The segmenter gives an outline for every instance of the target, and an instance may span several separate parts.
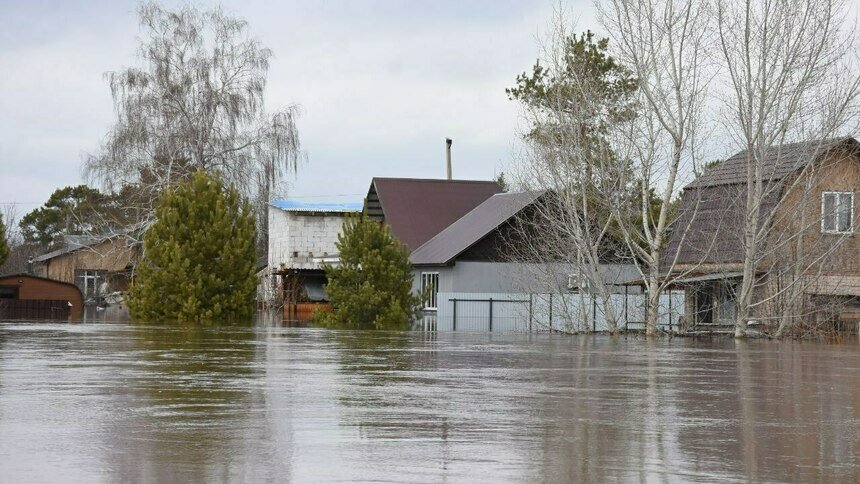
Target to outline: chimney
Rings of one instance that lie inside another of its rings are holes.
[[[446,138],[446,156],[447,176],[447,180],[452,180],[452,171],[451,150],[452,142],[453,142],[451,138]]]

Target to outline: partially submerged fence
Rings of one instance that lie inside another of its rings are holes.
[[[426,314],[422,325],[425,330],[482,332],[601,331],[609,331],[607,312],[611,312],[621,329],[644,329],[647,301],[646,294],[612,294],[606,306],[601,298],[584,293],[546,294],[504,293],[441,293],[437,295],[437,312]],[[670,291],[661,295],[658,310],[660,327],[669,331],[679,329],[680,320],[684,313],[684,291]]]

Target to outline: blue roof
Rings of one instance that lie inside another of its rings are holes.
[[[363,203],[357,202],[337,203],[309,202],[287,199],[289,200],[278,200],[271,202],[271,205],[286,211],[305,212],[333,212],[337,213],[350,212],[360,212],[363,208]]]

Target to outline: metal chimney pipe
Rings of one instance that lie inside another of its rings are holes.
[[[446,156],[447,176],[447,180],[452,180],[452,169],[451,152],[452,142],[453,142],[451,138],[446,138]]]

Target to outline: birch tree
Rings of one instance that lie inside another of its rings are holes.
[[[110,192],[131,186],[139,192],[133,199],[144,220],[151,218],[156,199],[166,188],[188,179],[199,170],[219,174],[228,185],[235,185],[242,194],[263,207],[286,173],[295,170],[301,155],[296,119],[297,109],[294,105],[275,112],[265,110],[264,99],[268,68],[273,53],[249,34],[246,21],[226,15],[220,8],[202,10],[189,6],[170,11],[154,3],[144,3],[138,9],[141,33],[138,49],[140,64],[107,74],[117,116],[100,150],[85,160],[84,172]]]
[[[726,125],[730,134],[745,152],[746,177],[743,234],[744,247],[743,278],[737,293],[738,308],[735,326],[735,337],[743,336],[748,322],[764,301],[757,300],[756,290],[761,284],[761,262],[766,251],[765,245],[772,234],[774,210],[762,212],[763,201],[777,191],[790,191],[793,187],[771,182],[774,168],[789,160],[789,151],[781,148],[788,143],[827,139],[845,130],[856,114],[858,87],[858,76],[846,63],[852,50],[853,34],[844,23],[848,13],[843,0],[716,0],[716,9],[722,67],[727,74],[728,94],[725,101]],[[783,334],[788,319],[784,317],[777,334]],[[813,157],[817,150],[814,142],[808,154]]]
[[[625,241],[642,276],[647,293],[646,332],[650,336],[657,332],[660,296],[675,278],[663,276],[672,273],[676,254],[663,254],[673,223],[672,203],[687,175],[697,173],[704,136],[702,125],[710,79],[713,75],[707,56],[711,43],[708,36],[710,12],[707,3],[684,0],[609,0],[598,5],[603,26],[609,32],[620,62],[629,69],[637,80],[636,115],[625,125],[613,132],[617,154],[615,168],[619,174],[632,173],[638,185],[636,216],[630,216],[622,212],[629,206],[609,200]],[[617,200],[617,191],[606,189],[602,193]],[[674,227],[683,231],[690,227]]]

